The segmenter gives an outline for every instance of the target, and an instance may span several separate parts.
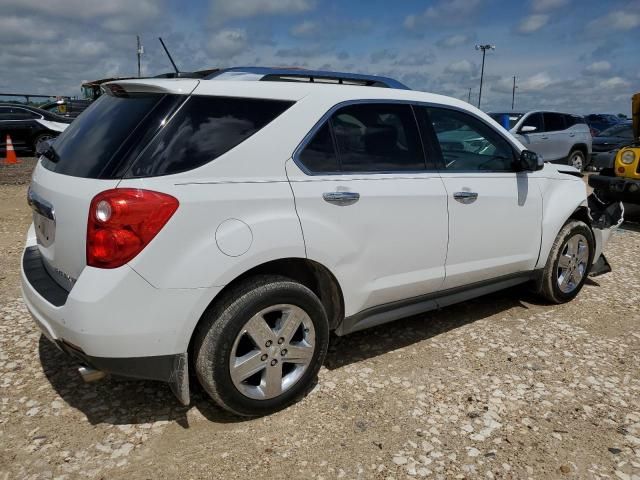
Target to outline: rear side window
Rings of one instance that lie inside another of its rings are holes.
[[[564,115],[556,113],[548,112],[544,112],[544,119],[545,131],[548,132],[560,131],[565,129],[564,119]]]
[[[408,171],[425,170],[426,166],[416,122],[410,105],[396,104],[357,104],[342,108],[333,115],[332,121],[342,172]]]
[[[191,96],[161,132],[150,144],[143,154],[134,164],[127,176],[134,177],[167,175],[194,169],[219,157],[245,140],[272,121],[291,106],[293,102],[285,101],[225,97]]]
[[[410,105],[402,104],[371,103],[350,105],[337,110],[327,122],[320,128],[298,156],[298,160],[309,170],[315,173],[334,172],[355,173],[378,172],[418,171],[426,169],[425,160],[416,120]]]
[[[331,134],[329,123],[327,122],[318,130],[314,136],[301,153],[299,157],[300,162],[311,172],[335,172],[339,170],[335,146]]]

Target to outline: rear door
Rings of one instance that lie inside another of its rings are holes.
[[[374,102],[352,104],[336,110],[329,119],[315,128],[308,140],[287,163],[287,173],[295,197],[296,207],[301,223],[308,257],[325,265],[335,274],[344,290],[346,316],[352,315],[367,308],[436,291],[442,288],[447,245],[447,201],[443,184],[429,159],[425,159],[411,105]]]
[[[563,114],[552,112],[544,112],[543,116],[544,120],[544,129],[546,137],[547,153],[543,160],[553,161],[559,160],[565,158],[569,153],[571,147],[569,144],[570,139],[569,134],[566,130],[565,119]]]
[[[535,173],[514,171],[514,162],[517,152],[504,136],[482,120],[462,111],[439,107],[421,107],[417,111],[422,122],[423,138],[432,138],[436,153],[441,159],[441,174],[447,193],[447,201],[449,216],[449,241],[444,288],[448,289],[494,279],[521,272],[532,271],[537,261],[541,239],[542,201],[538,180]]]

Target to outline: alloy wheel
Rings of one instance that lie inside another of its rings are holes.
[[[315,331],[312,320],[304,310],[297,306],[289,304],[280,304],[263,309],[246,322],[234,341],[229,361],[231,380],[240,393],[252,399],[263,400],[274,398],[289,390],[302,376],[311,362],[315,351]]]
[[[557,283],[560,290],[564,293],[572,293],[580,284],[587,272],[587,266],[589,259],[589,244],[585,236],[581,234],[575,234],[569,238],[564,247],[558,261],[557,268]]]

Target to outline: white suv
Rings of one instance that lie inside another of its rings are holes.
[[[241,415],[263,415],[291,403],[311,386],[326,354],[330,331],[343,335],[529,281],[551,302],[566,302],[578,294],[611,229],[592,225],[584,183],[574,169],[543,164],[488,116],[464,102],[442,96],[403,89],[385,79],[339,76],[322,78],[306,73],[302,83],[292,74],[241,80],[143,79],[116,82],[66,130],[38,162],[28,194],[34,220],[27,237],[21,273],[24,299],[43,334],[82,364],[85,375],[95,377],[103,373],[166,381],[182,403],[189,403],[189,374],[193,372],[208,394],[224,408]]]
[[[489,113],[490,116],[517,137],[524,146],[538,154],[546,161],[571,165],[580,171],[589,165],[592,151],[592,135],[584,117],[577,115],[545,111],[530,111],[525,113]]]

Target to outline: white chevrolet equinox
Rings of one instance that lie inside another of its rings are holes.
[[[139,79],[106,84],[106,93],[76,119],[38,161],[27,198],[34,212],[23,256],[21,276],[24,300],[41,331],[62,350],[77,359],[87,378],[107,374],[166,381],[181,402],[188,405],[191,375],[220,406],[241,415],[264,415],[290,404],[311,388],[326,355],[331,331],[340,336],[529,281],[549,302],[560,303],[575,298],[599,257],[610,233],[610,224],[596,223],[588,205],[585,185],[575,169],[544,164],[491,118],[463,101],[408,89],[394,80],[371,76],[250,68],[232,69],[209,79]]]

